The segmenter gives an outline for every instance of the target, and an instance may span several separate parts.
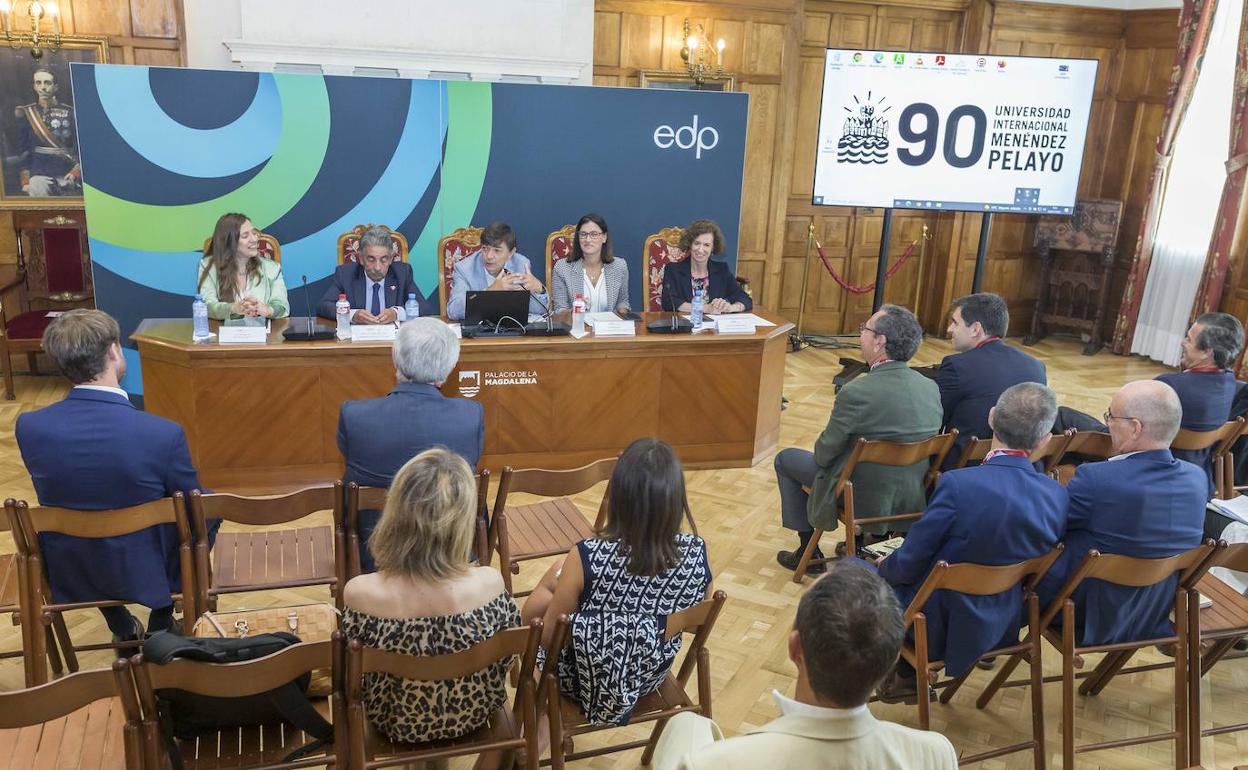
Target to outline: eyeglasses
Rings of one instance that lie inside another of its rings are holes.
[[[604,237],[605,233],[598,231],[583,231],[577,234],[581,240],[597,240]]]
[[[866,322],[859,323],[859,332],[868,331],[874,334],[879,334],[876,330],[868,326]]]
[[[1142,423],[1142,421],[1135,417],[1114,415],[1107,409],[1103,414],[1103,420],[1107,425],[1110,420],[1116,419],[1121,420],[1130,420]]]

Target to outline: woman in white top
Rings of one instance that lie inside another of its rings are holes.
[[[590,213],[578,220],[572,252],[566,259],[555,262],[550,283],[552,312],[568,310],[578,294],[585,297],[587,312],[630,312],[628,268],[625,259],[613,256],[609,231],[605,221],[600,215]]]

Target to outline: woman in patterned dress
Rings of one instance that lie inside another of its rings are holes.
[[[342,627],[349,638],[359,639],[364,645],[406,654],[439,655],[461,652],[519,623],[519,611],[496,569],[471,565],[470,554],[475,530],[476,484],[473,472],[461,456],[441,447],[421,452],[403,466],[393,480],[381,518],[369,543],[379,571],[354,577],[345,587]],[[505,680],[509,659],[460,679],[435,682],[418,682],[383,674],[367,674],[364,686],[365,710],[372,724],[391,740],[412,742],[458,738],[478,728],[506,701]],[[498,757],[484,756],[483,763],[497,761]]]
[[[579,542],[560,563],[554,564],[524,606],[524,620],[545,617],[544,648],[549,646],[557,617],[563,613],[571,617],[571,634],[557,661],[560,690],[580,704],[587,717],[595,724],[626,724],[640,698],[658,689],[681,646],[680,636],[664,640],[665,616],[687,609],[711,595],[713,589],[705,542],[698,535],[680,532],[682,518],[690,517],[681,464],[671,446],[659,439],[638,439],[623,452],[610,481],[605,526],[592,538]]]

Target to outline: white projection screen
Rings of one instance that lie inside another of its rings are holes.
[[[1054,214],[1073,213],[1098,64],[1096,60],[828,49],[826,55],[812,202],[816,205]]]

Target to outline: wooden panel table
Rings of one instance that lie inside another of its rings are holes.
[[[481,465],[496,472],[504,466],[570,468],[617,453],[636,437],[657,436],[674,445],[686,466],[698,468],[747,467],[773,451],[777,443],[787,334],[793,325],[765,311],[754,311],[777,325],[758,328],[754,334],[651,335],[638,323],[636,338],[529,337],[463,340],[458,366],[441,390],[449,396],[473,397],[484,405],[486,425],[485,452]],[[186,319],[147,319],[134,334],[142,364],[145,409],[182,423],[203,482],[214,489],[285,486],[339,477],[342,468],[335,435],[341,402],[384,395],[395,383],[390,342],[286,342],[281,335],[287,321],[275,321],[266,345],[195,344],[191,340],[191,322]]]

